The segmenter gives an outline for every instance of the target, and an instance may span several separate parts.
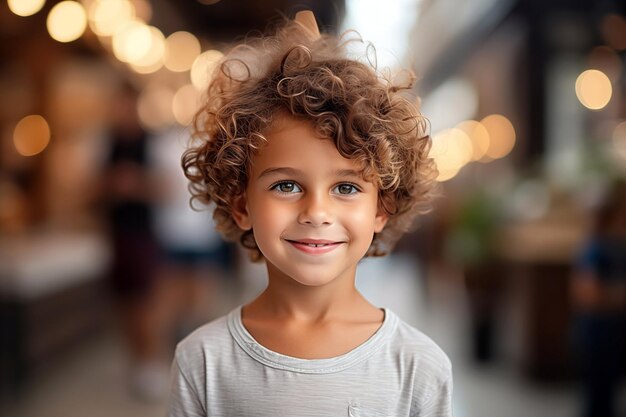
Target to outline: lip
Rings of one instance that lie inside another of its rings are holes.
[[[285,239],[285,241],[298,250],[304,253],[312,255],[319,255],[328,253],[334,250],[345,242],[340,241],[336,241],[321,239]],[[320,245],[324,245],[319,247],[310,246],[311,244]]]

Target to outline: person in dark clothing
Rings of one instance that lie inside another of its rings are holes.
[[[606,198],[597,210],[592,232],[581,253],[572,283],[573,305],[576,313],[580,359],[584,385],[584,406],[583,417],[616,417],[616,396],[619,380],[624,371],[626,352],[626,182],[620,179],[611,186]]]
[[[131,367],[130,386],[140,397],[149,399],[158,398],[166,387],[166,382],[163,377],[160,327],[158,325],[158,301],[155,290],[160,252],[155,235],[153,220],[153,204],[157,198],[158,184],[150,170],[148,158],[148,134],[139,123],[136,104],[137,93],[131,86],[126,85],[115,102],[114,113],[114,124],[110,132],[111,148],[104,177],[104,192],[113,258],[110,273],[110,283],[120,321],[130,354]]]

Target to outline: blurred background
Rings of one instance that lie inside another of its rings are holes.
[[[215,232],[209,211],[191,211],[179,160],[189,136],[188,126],[207,81],[206,74],[233,42],[301,9],[313,9],[323,30],[338,33],[351,27],[376,46],[378,66],[394,74],[404,66],[420,75],[414,94],[430,123],[443,196],[390,257],[363,261],[356,285],[375,304],[388,307],[432,337],[451,357],[455,374],[454,408],[456,417],[626,416],[625,360],[626,312],[626,2],[622,0],[475,0],[467,3],[453,0],[309,0],[87,0],[81,1],[1,0],[0,17],[0,415],[13,417],[140,416],[164,415],[169,367],[175,344],[195,327],[249,301],[265,287],[264,267],[250,264],[237,247],[223,242]]]

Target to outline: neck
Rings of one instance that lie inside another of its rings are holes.
[[[263,313],[276,319],[290,321],[313,324],[321,323],[343,317],[350,316],[351,312],[361,309],[368,303],[355,287],[355,277],[356,267],[351,271],[346,271],[346,276],[321,286],[310,286],[304,285],[288,277],[281,277],[268,264],[268,286],[260,296],[253,302]]]

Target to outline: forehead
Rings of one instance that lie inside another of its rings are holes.
[[[363,165],[355,160],[343,157],[339,152],[331,139],[319,136],[310,122],[286,116],[280,116],[264,134],[267,141],[255,154],[252,159],[251,173],[253,177],[267,168],[280,167],[287,167],[305,171],[322,172],[326,171],[351,170],[363,173]]]

